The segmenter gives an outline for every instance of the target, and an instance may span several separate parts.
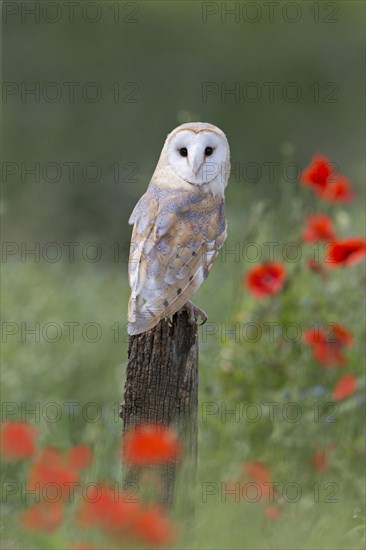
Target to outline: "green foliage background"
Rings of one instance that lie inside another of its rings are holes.
[[[69,183],[66,168],[57,184],[41,181],[38,185],[30,175],[24,184],[11,177],[4,193],[7,199],[8,227],[20,239],[34,237],[41,239],[90,238],[128,241],[129,234],[126,220],[135,202],[147,185],[157,161],[165,137],[177,124],[186,120],[208,120],[227,132],[234,164],[258,163],[264,174],[257,183],[246,182],[242,176],[227,194],[228,207],[239,201],[241,213],[257,197],[272,198],[278,195],[276,183],[270,182],[264,162],[281,162],[281,144],[289,142],[294,146],[296,161],[303,167],[318,149],[330,157],[358,186],[362,176],[364,143],[363,3],[352,0],[319,5],[319,23],[314,22],[314,3],[298,2],[301,11],[291,11],[282,1],[270,23],[265,4],[258,2],[262,15],[256,23],[247,22],[256,12],[248,10],[238,23],[230,15],[222,24],[220,13],[203,21],[204,2],[154,1],[137,2],[137,14],[120,1],[120,23],[114,23],[113,2],[104,2],[100,21],[94,24],[83,21],[77,9],[74,23],[68,23],[65,15],[59,22],[52,24],[42,19],[36,24],[30,15],[23,24],[13,15],[4,26],[4,81],[30,84],[57,82],[63,92],[59,102],[36,101],[30,96],[23,104],[18,94],[8,97],[2,108],[6,133],[4,160],[17,163],[78,162],[82,164],[93,161],[101,165],[103,174],[99,184],[86,182],[78,169],[75,183]],[[223,97],[218,93],[202,101],[202,88],[204,82],[213,82],[231,91],[237,81],[242,89],[252,81],[261,88],[262,98],[254,103],[228,95]],[[80,98],[82,88],[89,82],[97,82],[103,91],[101,101],[89,103]],[[302,98],[293,103],[284,100],[282,93],[289,82],[297,82]],[[137,164],[136,182],[122,182],[128,171],[121,168],[130,161]],[[78,82],[74,103],[69,102],[65,82]],[[120,183],[114,183],[110,167],[118,161],[121,166]],[[269,100],[267,82],[277,82],[273,104]],[[120,102],[114,103],[115,94],[108,88],[117,82],[120,86]],[[320,83],[319,101],[315,101],[313,83]],[[132,89],[122,87],[131,82],[138,86],[138,93],[131,95]],[[283,17],[300,15],[298,23],[288,23]],[[333,98],[333,88],[323,89],[331,81],[339,88]],[[249,177],[255,179],[254,169],[247,168]],[[242,9],[248,2],[238,2]]]
[[[364,34],[364,3],[359,1],[321,2],[298,2],[303,15],[295,24],[283,20],[281,3],[274,21],[269,23],[264,2],[257,2],[264,16],[256,23],[213,16],[203,23],[201,1],[137,1],[136,23],[113,22],[112,2],[101,2],[104,17],[94,25],[76,16],[74,23],[23,22],[11,16],[3,26],[3,81],[22,83],[99,82],[104,97],[96,103],[68,102],[65,95],[57,103],[21,101],[18,93],[3,100],[3,162],[28,163],[98,162],[103,172],[100,182],[86,182],[78,169],[74,183],[68,180],[66,169],[57,183],[14,175],[2,184],[3,241],[32,248],[58,242],[65,255],[56,263],[17,254],[3,264],[3,321],[18,324],[20,333],[8,337],[3,350],[3,401],[32,407],[53,402],[62,406],[63,417],[55,423],[39,417],[40,443],[66,447],[81,441],[92,445],[97,459],[86,480],[121,479],[117,448],[121,427],[118,417],[127,351],[125,318],[128,296],[126,249],[130,236],[129,213],[149,182],[167,133],[181,122],[199,120],[212,122],[227,132],[234,166],[257,162],[263,173],[254,184],[242,175],[232,177],[227,191],[228,251],[251,242],[279,241],[276,259],[282,260],[281,247],[289,241],[299,243],[305,213],[325,209],[333,218],[340,236],[362,234],[364,227]],[[207,311],[214,335],[200,331],[200,441],[196,523],[184,529],[176,548],[362,548],[364,519],[363,468],[363,369],[364,315],[360,299],[364,278],[363,266],[333,271],[325,282],[305,268],[305,258],[314,252],[302,247],[302,261],[287,264],[290,282],[274,300],[256,301],[241,287],[242,274],[253,264],[244,256],[222,255],[195,300]],[[342,373],[321,369],[300,340],[287,342],[281,329],[293,322],[306,329],[314,323],[342,322],[355,336],[355,345],[349,350],[347,370],[358,375],[359,393],[338,406],[335,423],[326,422],[333,385]],[[272,523],[266,521],[260,508],[249,503],[222,502],[219,493],[203,503],[202,484],[233,479],[244,460],[262,460],[270,466],[274,480],[282,485],[296,481],[304,491],[298,503],[285,503],[281,519]],[[350,180],[358,198],[352,205],[330,207],[312,199],[308,191],[282,177],[282,167],[293,161],[304,167],[318,150],[328,156]],[[71,520],[52,539],[28,535],[17,529],[17,513],[26,507],[17,494],[3,504],[5,548],[67,548],[79,536]],[[263,99],[253,103],[218,94],[202,100],[203,82],[214,82],[229,89],[255,81],[263,89]],[[55,344],[27,336],[22,340],[21,323],[28,327],[50,323],[78,322],[72,343],[66,329]],[[266,415],[256,422],[221,414],[221,403],[227,410],[250,403],[279,402],[279,413],[273,422]],[[224,334],[226,328],[251,322],[280,322],[273,342],[265,335],[257,342]],[[309,459],[318,447],[335,444],[326,473],[314,472]],[[119,81],[122,99],[126,99],[126,82],[138,85],[137,102],[115,101],[110,86]],[[103,249],[100,262],[87,262],[80,252],[85,243],[98,242]],[[292,103],[284,100],[280,92],[288,82],[297,82],[303,91],[300,101]],[[284,405],[296,401],[303,412],[298,423],[287,422],[281,415]],[[87,421],[80,411],[85,403],[96,402],[103,412],[97,422]],[[83,337],[82,327],[93,321],[102,329],[101,338],[92,344]],[[4,481],[24,481],[25,470],[7,463],[3,469]],[[326,483],[337,484],[337,503],[326,503]],[[269,102],[264,82],[279,82],[274,102]],[[67,260],[65,242],[79,242],[73,263]],[[72,421],[66,416],[65,402],[81,403]],[[337,102],[329,102],[325,84],[337,83]],[[128,162],[138,168],[133,181],[126,181]],[[278,163],[273,181],[264,167],[267,162]],[[110,167],[119,162],[121,178],[115,184]],[[316,504],[311,486],[321,484],[320,502]],[[216,404],[219,412],[206,416],[207,403]],[[320,99],[316,103],[311,86],[320,83]],[[336,22],[324,22],[336,5]],[[320,21],[314,22],[314,4],[318,4]],[[122,20],[126,15],[126,3],[120,2]],[[184,512],[176,511],[177,520],[184,523]],[[314,402],[319,408],[319,419],[314,418]]]

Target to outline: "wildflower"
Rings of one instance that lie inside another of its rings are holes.
[[[31,457],[35,451],[35,440],[37,432],[34,426],[25,422],[11,421],[6,421],[1,428],[1,451],[4,458],[8,460],[16,460]]]
[[[334,173],[334,170],[331,163],[325,156],[321,155],[317,155],[313,157],[313,158],[309,166],[302,172],[301,177],[301,182],[305,185],[312,187],[315,191],[319,192],[324,190],[329,183]]]
[[[334,367],[343,365],[346,361],[346,360],[342,352],[344,347],[349,346],[353,343],[353,338],[347,329],[340,325],[334,323],[330,326],[331,330],[329,334],[324,328],[309,329],[304,332],[303,338],[304,342],[312,347],[313,354],[316,360],[320,362],[325,367]]]
[[[339,176],[334,182],[326,187],[321,193],[320,197],[327,200],[330,202],[338,203],[343,202],[348,202],[354,199],[354,194],[347,179],[343,176]]]
[[[157,506],[150,506],[141,512],[136,518],[133,523],[132,528],[135,534],[144,541],[152,545],[165,545],[173,543],[176,538],[177,533],[174,525],[163,509]]]
[[[245,279],[245,283],[251,293],[258,298],[271,295],[277,293],[282,287],[284,283],[286,275],[286,271],[284,265],[279,262],[268,262],[256,266],[250,269],[247,273]]]
[[[357,388],[357,378],[352,374],[346,374],[340,378],[333,389],[332,396],[333,400],[341,400],[352,395],[356,392]]]
[[[312,455],[311,460],[311,462],[315,470],[321,472],[325,471],[328,467],[328,458],[325,449],[319,449]]]
[[[261,498],[265,497],[269,497],[270,493],[271,475],[269,468],[261,461],[251,461],[243,464],[243,468],[242,468],[245,479],[255,483],[256,487]]]
[[[138,509],[138,504],[131,500],[131,496],[127,493],[117,492],[103,483],[93,485],[88,492],[87,499],[83,500],[77,515],[77,522],[84,527],[95,526],[112,535],[117,535],[131,523],[132,519],[136,516]]]
[[[160,426],[152,424],[138,425],[125,434],[123,451],[125,463],[134,464],[156,464],[174,460],[179,456],[181,449],[177,434],[171,429],[165,426]]]
[[[302,235],[302,239],[306,242],[327,241],[335,239],[335,232],[333,228],[332,220],[328,216],[324,214],[318,214],[310,216],[306,219],[307,224],[303,231]]]
[[[364,238],[360,237],[352,237],[329,243],[327,249],[327,253],[325,261],[325,265],[330,268],[335,268],[341,265],[342,266],[355,264],[362,260],[366,254],[366,242]]]
[[[348,202],[354,198],[354,194],[347,179],[333,168],[332,164],[327,158],[322,155],[316,155],[313,158],[309,166],[302,172],[300,181],[305,185],[311,187],[319,197],[331,202]]]
[[[25,510],[21,518],[21,524],[24,529],[31,531],[41,531],[49,533],[56,531],[61,524],[63,517],[63,507],[59,502],[47,503],[42,502],[36,504]]]
[[[69,466],[57,449],[50,447],[45,447],[35,461],[30,470],[28,478],[28,489],[34,488],[38,484],[43,497],[47,501],[52,502],[61,495],[63,498],[67,497],[70,485],[78,481],[78,474],[74,469]]]
[[[277,506],[267,506],[265,509],[265,514],[269,519],[274,520],[278,518],[280,516],[281,512],[280,508]]]

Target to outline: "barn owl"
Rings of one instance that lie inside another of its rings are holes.
[[[206,320],[207,315],[188,300],[208,276],[218,252],[226,239],[226,222],[224,208],[224,191],[230,174],[230,150],[225,134],[214,125],[198,122],[181,124],[168,135],[147,191],[136,204],[128,222],[133,226],[129,262],[129,280],[131,292],[128,308],[128,334],[135,335],[148,331],[158,324],[161,319],[171,316],[184,306],[187,310],[191,323],[199,316]]]

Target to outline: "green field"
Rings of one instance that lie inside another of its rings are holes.
[[[242,276],[251,264],[229,253],[235,244],[272,242],[271,224],[274,216],[270,203],[266,213],[260,212],[260,204],[253,204],[245,225],[233,217],[234,208],[227,210],[232,231],[210,277],[197,294],[196,303],[208,310],[209,322],[199,329],[200,364],[199,423],[199,465],[195,499],[197,516],[189,529],[184,527],[175,547],[183,548],[362,548],[364,520],[363,493],[364,442],[363,438],[364,386],[363,355],[364,330],[360,300],[360,288],[364,274],[362,265],[327,270],[328,277],[325,281],[306,267],[305,258],[313,255],[315,249],[300,242],[302,207],[300,198],[291,233],[277,248],[276,259],[282,261],[281,252],[284,242],[298,243],[303,258],[296,262],[285,261],[289,276],[283,290],[270,298],[254,299],[242,285]],[[129,291],[126,276],[125,257],[115,264],[89,263],[10,261],[3,268],[4,325],[3,332],[3,415],[7,420],[20,418],[35,423],[39,431],[39,446],[50,445],[66,448],[81,442],[94,448],[95,462],[85,475],[85,482],[106,479],[112,483],[122,480],[118,452],[121,428],[117,410],[122,397],[127,351],[125,315]],[[22,499],[16,494],[4,497],[3,548],[68,548],[81,534],[71,521],[76,504],[69,505],[68,519],[56,535],[30,535],[17,527],[18,515],[32,500],[32,494]],[[252,497],[230,495],[221,484],[237,479],[242,463],[255,460],[266,463],[280,495],[281,516],[274,520],[265,517],[262,505],[251,502]],[[324,368],[311,355],[310,349],[302,341],[302,331],[316,323],[324,327],[339,322],[353,334],[354,344],[346,350],[347,364],[339,368]],[[353,372],[358,378],[358,391],[349,398],[334,403],[331,390],[344,372]],[[336,229],[343,235],[355,233],[350,212],[357,212],[357,207],[342,206],[334,208]],[[3,463],[3,481],[20,484],[25,480],[26,464]],[[310,459],[318,448],[327,450],[328,468],[322,472],[314,470]],[[185,525],[185,514],[179,506],[174,513],[177,523]],[[98,534],[90,532],[86,540],[98,540]]]

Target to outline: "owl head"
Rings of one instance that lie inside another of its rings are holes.
[[[166,140],[159,163],[163,161],[174,173],[179,178],[192,185],[199,186],[209,184],[215,194],[222,194],[227,184],[230,171],[230,153],[228,141],[222,130],[209,123],[193,122],[180,125],[169,134]]]

